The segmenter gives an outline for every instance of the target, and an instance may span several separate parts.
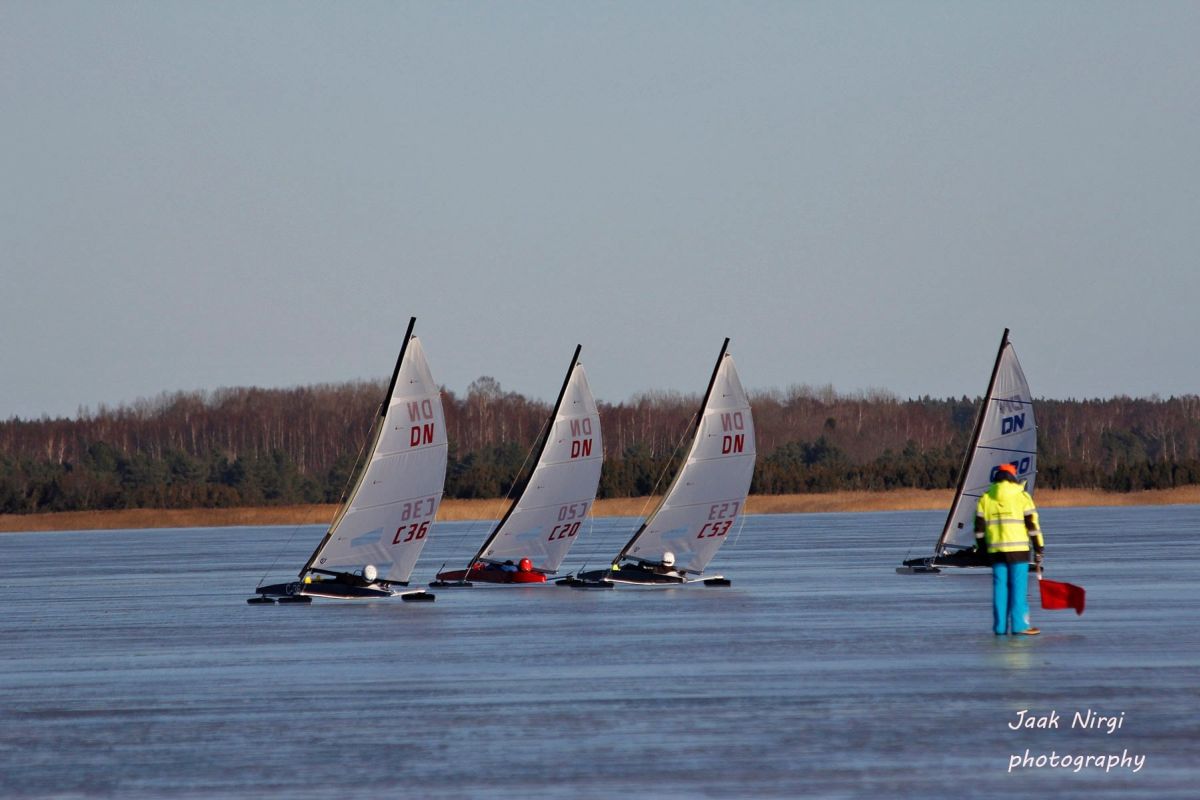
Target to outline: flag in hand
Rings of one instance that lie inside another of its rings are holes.
[[[1042,609],[1055,610],[1073,608],[1079,616],[1083,613],[1085,605],[1085,590],[1081,587],[1073,584],[1043,579],[1039,579]]]

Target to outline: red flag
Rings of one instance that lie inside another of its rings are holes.
[[[1085,591],[1082,587],[1072,584],[1044,579],[1040,579],[1039,584],[1041,595],[1041,604],[1043,609],[1054,610],[1072,608],[1076,611],[1077,615],[1081,615],[1085,607]]]

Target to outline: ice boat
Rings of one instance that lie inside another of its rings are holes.
[[[448,445],[439,386],[433,380],[419,339],[412,335],[415,317],[409,323],[402,348],[375,424],[365,465],[322,540],[292,582],[259,586],[249,603],[310,602],[312,598],[359,599],[399,597],[406,601],[431,601],[435,596],[423,590],[403,591],[426,540],[441,501],[447,467]]]
[[[527,483],[464,569],[439,572],[433,587],[469,586],[474,582],[501,584],[543,583],[556,572],[574,542],[594,502],[602,465],[602,442],[599,415],[583,366],[579,361],[581,347],[577,345],[555,405],[549,416],[533,470]]]
[[[725,339],[697,416],[688,454],[658,506],[654,509],[606,569],[582,572],[556,581],[560,585],[582,588],[611,588],[616,585],[669,586],[698,582],[723,587],[731,582],[721,576],[704,576],[705,569],[742,516],[751,481],[756,457],[755,438],[750,405]]]
[[[954,497],[941,533],[930,556],[904,560],[897,572],[904,574],[936,573],[945,568],[989,567],[986,555],[975,550],[974,520],[977,501],[994,479],[996,467],[1005,463],[1016,464],[1018,481],[1023,481],[1026,491],[1033,494],[1036,475],[1037,457],[1036,451],[1037,437],[1031,394],[1006,328],[1002,338],[983,402],[976,417],[971,439],[960,470]]]

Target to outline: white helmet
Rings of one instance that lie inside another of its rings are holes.
[[[674,553],[670,551],[667,551],[663,553],[661,564],[666,567],[673,567],[675,563],[675,557]]]
[[[374,582],[378,575],[376,567],[372,564],[367,564],[363,570],[363,578],[369,582]]]

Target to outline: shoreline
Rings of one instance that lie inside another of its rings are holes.
[[[140,509],[46,513],[25,515],[0,515],[0,533],[158,528],[222,527],[281,525],[324,525],[330,522],[338,506],[331,504],[293,506],[228,508]],[[757,514],[903,511],[947,509],[954,493],[950,490],[903,489],[886,492],[836,492],[816,494],[752,495],[747,499],[746,514]],[[1163,490],[1121,493],[1084,489],[1038,490],[1036,500],[1039,508],[1094,506],[1122,506],[1200,504],[1200,485]],[[507,506],[507,501],[499,498],[482,500],[445,499],[436,518],[440,521],[498,520]],[[653,510],[658,497],[597,499],[592,513],[597,517],[641,517]]]

